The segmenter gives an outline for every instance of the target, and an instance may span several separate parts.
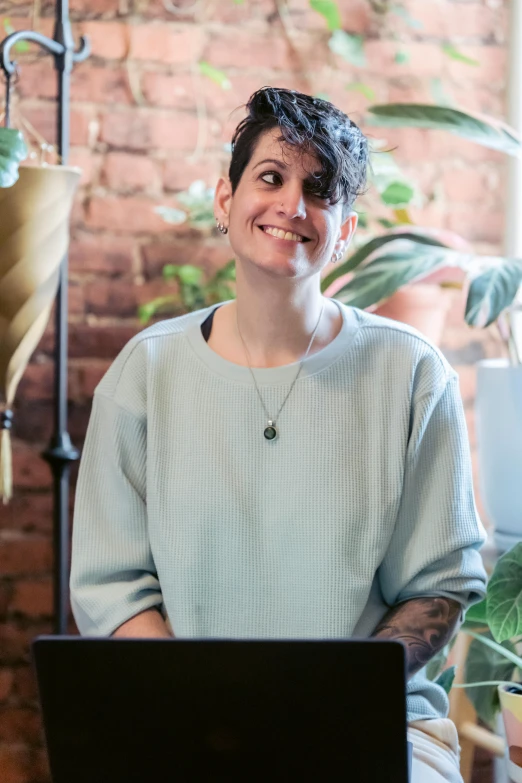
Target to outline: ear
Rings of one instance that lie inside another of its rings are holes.
[[[349,212],[341,226],[335,248],[335,252],[340,252],[344,255],[349,245],[356,230],[358,222],[358,215],[354,212]]]
[[[232,195],[232,187],[229,179],[224,177],[220,177],[216,186],[214,200],[214,212],[217,219],[222,223],[228,227],[230,210]]]

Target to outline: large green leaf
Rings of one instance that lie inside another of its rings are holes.
[[[453,665],[442,671],[440,675],[436,678],[435,683],[442,687],[447,694],[449,694],[455,678],[456,672],[456,666]]]
[[[512,304],[522,283],[522,259],[491,258],[491,267],[471,279],[466,305],[465,320],[470,326],[485,327],[495,321],[503,310]],[[483,260],[483,264],[488,262]]]
[[[446,249],[429,248],[418,245],[413,249],[398,251],[382,255],[357,271],[351,280],[347,283],[334,295],[336,299],[347,305],[363,309],[381,302],[389,297],[404,285],[426,275],[447,264],[447,253]]]
[[[446,42],[441,47],[443,52],[453,59],[464,63],[472,66],[476,66],[481,65],[479,61],[462,54],[456,47],[451,44]]]
[[[18,164],[27,157],[28,151],[23,137],[20,131],[13,129],[0,127],[0,187],[5,188],[11,187],[18,179]]]
[[[414,189],[408,184],[401,182],[391,182],[381,195],[381,199],[386,205],[393,206],[406,205],[411,201],[414,195]]]
[[[466,612],[464,625],[474,627],[482,625],[487,625],[487,601],[485,599],[471,606]]]
[[[347,261],[333,269],[321,282],[322,293],[337,279],[353,271],[378,249],[386,244],[403,240],[407,240],[424,245],[439,247],[445,247],[441,242],[429,236],[412,232],[396,232],[382,235],[371,240],[361,247],[350,256]]]
[[[336,0],[310,0],[310,7],[322,15],[326,20],[329,30],[333,31],[341,28],[341,18],[339,9]]]
[[[465,677],[465,683],[474,683],[492,681],[510,681],[516,666],[511,661],[506,659],[500,652],[491,648],[478,639],[474,639],[470,646],[466,660]],[[497,686],[480,686],[467,688],[466,692],[473,704],[480,718],[494,730],[496,716],[499,710],[499,702]],[[502,646],[514,653],[514,647],[508,642],[504,642]],[[491,639],[490,633],[481,636]]]
[[[333,32],[328,44],[329,48],[336,54],[340,56],[351,64],[358,67],[365,67],[366,61],[364,50],[364,40],[362,36],[347,33],[342,30],[338,29]]]
[[[522,634],[522,542],[520,542],[499,558],[488,585],[487,614],[488,622],[494,639],[500,643],[518,636]]]
[[[369,114],[368,123],[375,126],[392,127],[415,127],[429,129],[445,130],[487,147],[515,156],[520,156],[522,147],[521,139],[511,127],[500,121],[484,115],[467,113],[447,106],[424,104],[395,103],[369,106],[368,110]]]

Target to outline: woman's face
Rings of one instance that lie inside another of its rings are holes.
[[[278,141],[279,129],[262,134],[233,196],[229,180],[221,178],[216,189],[215,210],[218,219],[228,225],[230,242],[237,258],[251,263],[279,276],[306,277],[319,273],[332,258],[333,254],[346,248],[356,227],[358,217],[353,213],[342,222],[342,203],[332,204],[310,192],[308,184],[311,180],[309,172],[320,171],[320,165],[317,159]]]

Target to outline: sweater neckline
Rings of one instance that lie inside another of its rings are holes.
[[[252,385],[253,381],[248,367],[236,364],[220,356],[208,345],[201,331],[201,325],[217,306],[213,305],[197,312],[197,316],[185,334],[192,349],[210,371],[227,379],[243,384]],[[304,378],[322,371],[339,359],[351,346],[359,325],[354,309],[347,306],[334,299],[333,300],[341,313],[343,320],[340,332],[328,345],[304,360],[298,383]],[[299,361],[289,364],[271,368],[252,368],[258,385],[268,385],[272,386],[292,382],[299,368]],[[235,300],[227,300],[218,306],[222,306]]]

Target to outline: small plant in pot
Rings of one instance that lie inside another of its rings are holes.
[[[452,687],[464,687],[480,719],[494,731],[496,719],[501,710],[509,751],[508,772],[511,780],[517,783],[522,782],[522,659],[520,647],[522,640],[522,543],[521,541],[499,558],[489,580],[485,599],[468,610],[461,632],[467,633],[473,637],[466,660],[464,683]],[[448,667],[438,678],[441,684],[447,683],[447,692],[452,686],[455,667]],[[438,662],[437,668],[444,664],[444,655]],[[437,673],[432,666],[431,677]]]
[[[22,133],[15,129],[0,127],[0,188],[8,188],[15,184],[19,177],[18,170],[20,162],[26,158],[28,151]]]

